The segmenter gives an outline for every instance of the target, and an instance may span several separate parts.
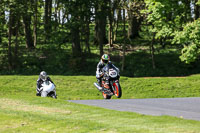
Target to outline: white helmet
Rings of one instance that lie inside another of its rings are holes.
[[[44,82],[47,78],[47,73],[44,71],[40,72],[39,78],[40,77]]]

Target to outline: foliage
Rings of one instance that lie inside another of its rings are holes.
[[[135,52],[126,56],[126,68],[125,66],[126,71],[125,71],[120,74],[125,75],[131,77],[146,77],[153,76],[151,77],[164,76],[185,76],[187,75],[199,73],[199,62],[198,62],[191,64],[186,64],[180,61],[179,56],[180,56],[179,52],[173,51],[173,49],[169,50],[160,50],[159,54],[156,50],[155,56],[156,64],[156,69],[152,69],[152,62],[151,55],[147,52],[145,53],[141,51]]]
[[[131,76],[143,76],[186,75],[199,72],[197,68],[190,70],[190,69],[200,65],[197,62],[188,66],[178,61],[179,47],[183,42],[178,43],[175,49],[174,55],[156,53],[155,63],[158,67],[154,70],[151,66],[151,59],[148,51],[149,47],[145,50],[139,51],[133,47],[142,47],[145,41],[145,46],[149,46],[155,34],[156,42],[151,46],[155,47],[160,43],[170,44],[174,36],[179,34],[183,28],[183,25],[191,21],[193,25],[193,15],[197,16],[195,9],[198,8],[198,3],[194,5],[194,1],[174,0],[175,1],[151,0],[129,0],[131,1],[123,0],[72,0],[68,1],[64,0],[44,0],[0,0],[0,74],[37,74],[40,70],[45,70],[53,74],[76,75],[80,75],[85,74],[90,75],[94,75],[95,69],[100,56],[99,49],[118,58],[114,63],[120,68],[122,61],[121,54],[123,46],[127,45],[125,55],[127,60],[125,64],[126,71],[122,72],[122,75]],[[189,37],[195,42],[186,45],[182,52],[184,56],[181,57],[185,62],[188,57],[187,63],[193,62],[197,60],[199,55],[198,46],[198,35],[194,35],[194,37]],[[108,38],[113,39],[114,44],[117,48],[106,47],[97,43],[99,42],[105,43]],[[125,35],[123,28],[125,24],[125,31],[129,33],[135,31],[141,38],[131,38]],[[176,67],[171,66],[170,62],[167,56],[172,57]],[[100,17],[105,18],[105,22],[99,21],[101,28],[98,27],[97,21]],[[122,9],[126,10],[127,16],[122,17]],[[140,12],[144,5],[147,5],[143,12]],[[165,71],[169,65],[171,72]],[[170,46],[165,50],[167,51],[174,46]],[[99,32],[104,32],[103,28],[105,28],[106,34]],[[183,36],[182,40],[189,39]],[[105,48],[100,49],[99,45]],[[198,34],[196,29],[194,33]],[[113,32],[112,36],[109,32]],[[102,25],[106,22],[105,26]],[[30,45],[33,47],[28,47]]]
[[[179,31],[175,32],[174,43],[176,43],[184,45],[184,48],[182,50],[182,55],[180,56],[181,60],[189,64],[190,63],[195,61],[199,59],[198,58],[200,54],[200,49],[199,51],[200,45],[200,19],[196,20],[194,22],[188,23],[184,26],[182,31]]]
[[[143,10],[143,11],[146,15],[147,13],[146,20],[151,26],[150,28],[149,26],[149,32],[154,33],[156,33],[155,38],[158,39],[164,38],[171,37],[175,29],[180,28],[181,24],[182,26],[182,22],[181,20],[183,17],[184,5],[183,3],[179,4],[180,3],[176,0],[174,1],[170,1],[152,0],[145,0],[146,6],[146,10]]]

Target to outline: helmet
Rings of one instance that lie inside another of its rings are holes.
[[[40,77],[44,82],[47,78],[47,73],[44,71],[40,72],[39,78]]]
[[[102,55],[101,59],[104,64],[107,64],[109,62],[110,58],[108,55],[109,54],[105,54],[103,55]]]

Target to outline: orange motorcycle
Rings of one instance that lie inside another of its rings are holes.
[[[119,77],[120,79],[119,73],[116,69],[112,64],[107,64],[102,70],[102,81],[100,86],[96,83],[94,83],[95,87],[100,91],[101,91],[104,99],[112,99],[110,98],[114,95],[118,98],[120,98],[122,95],[122,91],[119,81]]]

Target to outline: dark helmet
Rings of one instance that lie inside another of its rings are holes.
[[[39,78],[40,77],[44,82],[47,78],[47,73],[44,71],[40,72]]]
[[[103,55],[102,55],[101,59],[104,64],[107,64],[109,62],[110,58],[108,55],[109,54],[105,54]]]

